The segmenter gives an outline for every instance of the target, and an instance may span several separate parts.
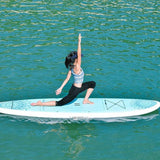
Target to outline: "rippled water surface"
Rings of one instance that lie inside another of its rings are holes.
[[[95,80],[97,85],[92,97],[114,97],[150,99],[160,100],[160,11],[160,1],[154,0],[131,1],[123,0],[86,0],[82,1],[66,0],[4,0],[0,0],[0,101],[35,98],[45,98],[56,97],[55,91],[62,83],[66,75],[67,71],[64,65],[65,56],[71,51],[77,49],[77,39],[78,33],[82,33],[82,54],[83,52],[82,64],[85,74],[85,81]],[[159,140],[160,126],[159,110],[149,115],[131,119],[119,120],[114,119],[102,121],[67,122],[63,122],[36,120],[22,119],[0,115],[0,154],[2,160],[14,159],[18,160],[25,159],[37,159],[41,160],[60,159],[136,159],[160,159],[159,147],[160,139]],[[58,97],[62,97],[66,95],[73,81],[72,79],[65,87],[62,94]],[[78,97],[84,97],[85,93],[83,93]]]

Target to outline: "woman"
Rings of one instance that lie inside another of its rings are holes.
[[[89,101],[89,98],[95,87],[96,83],[93,81],[83,83],[84,75],[84,73],[81,67],[81,34],[79,34],[78,41],[78,49],[76,53],[76,51],[72,51],[66,58],[65,63],[66,67],[70,69],[69,70],[66,78],[59,89],[56,90],[56,95],[59,95],[62,91],[63,87],[66,85],[69,80],[72,74],[74,78],[74,82],[70,90],[69,91],[68,95],[59,101],[54,101],[44,102],[38,101],[37,103],[33,103],[30,105],[37,106],[61,106],[66,104],[70,102],[75,98],[76,98],[78,94],[86,90],[87,90],[87,92],[83,101],[83,104],[93,104],[93,102]]]

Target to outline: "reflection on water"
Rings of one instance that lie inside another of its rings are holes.
[[[127,145],[133,148],[141,141],[139,149],[135,149],[135,151],[139,150],[143,150],[143,142],[148,143],[152,140],[153,144],[156,134],[156,130],[159,126],[159,113],[160,112],[156,111],[148,115],[126,118],[94,120],[69,121],[65,120],[61,121],[50,119],[27,118],[14,116],[9,116],[1,114],[0,115],[1,126],[7,126],[7,129],[1,131],[1,136],[6,140],[1,141],[1,144],[6,148],[13,146],[17,148],[20,145],[23,150],[24,151],[31,154],[26,155],[26,158],[33,156],[30,150],[38,148],[37,153],[39,153],[39,159],[43,159],[55,156],[60,159],[78,159],[84,157],[95,159],[93,158],[99,159],[99,157],[106,159],[107,158],[111,158],[114,154],[116,149],[118,155],[124,153],[123,149],[119,151],[119,148],[123,148]],[[94,154],[95,148],[99,153]],[[12,155],[9,151],[8,156]],[[136,141],[132,142],[133,138]],[[152,134],[147,135],[148,132]],[[18,136],[19,141],[16,140]],[[152,126],[153,122],[155,124]],[[154,127],[154,130],[151,129]],[[41,154],[45,152],[45,154]],[[153,134],[154,136],[150,135]]]
[[[65,157],[76,159],[82,151],[86,149],[85,146],[87,145],[84,145],[90,141],[90,139],[94,138],[94,134],[95,128],[94,124],[90,125],[91,124],[80,124],[82,125],[71,123],[73,124],[61,124],[59,128],[56,132],[57,135],[63,140],[67,147],[66,148],[63,152],[64,152]],[[83,129],[81,128],[85,129],[85,132],[81,130]]]

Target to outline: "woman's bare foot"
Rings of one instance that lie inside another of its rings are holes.
[[[31,103],[32,106],[41,106],[42,104],[42,102],[40,101],[35,102],[37,103]]]
[[[83,103],[84,104],[94,104],[94,103],[88,100],[84,100]]]

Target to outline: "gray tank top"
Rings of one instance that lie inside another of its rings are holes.
[[[81,72],[79,74],[75,74],[72,68],[71,71],[71,72],[74,77],[74,83],[83,83],[84,77],[84,73],[82,68],[81,67]]]

